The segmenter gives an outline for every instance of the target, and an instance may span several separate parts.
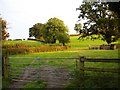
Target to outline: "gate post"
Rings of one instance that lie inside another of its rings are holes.
[[[2,59],[2,65],[3,73],[3,77],[4,79],[8,79],[9,75],[9,69],[8,71],[9,67],[8,69],[9,64],[8,63],[9,59],[8,61],[8,56],[3,56]]]
[[[84,73],[84,63],[85,57],[83,55],[81,58],[80,56],[79,64],[80,68],[80,72],[83,73]]]
[[[80,87],[84,87],[84,63],[85,57],[83,55],[81,58],[80,56],[79,63],[80,75]]]

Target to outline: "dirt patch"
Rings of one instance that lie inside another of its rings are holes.
[[[70,75],[69,77],[69,71],[64,69],[65,68],[60,68],[46,67],[42,67],[40,71],[40,78],[41,80],[45,80],[47,83],[47,88],[64,88],[66,84],[67,85],[69,83],[69,79]]]
[[[20,77],[19,78],[18,82],[17,80],[13,82],[13,84],[9,87],[12,88],[23,88],[24,84],[28,83],[29,81],[38,80],[45,80],[43,81],[47,82],[47,87],[45,88],[63,88],[69,83],[69,79],[70,75],[69,76],[69,71],[63,68],[57,68],[48,66],[44,66],[44,67],[37,69],[30,68],[26,68],[24,71],[24,74]]]

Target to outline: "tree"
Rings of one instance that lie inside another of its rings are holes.
[[[9,33],[6,31],[7,27],[7,22],[1,18],[0,19],[0,28],[2,32],[2,40],[6,40],[9,36]],[[1,36],[0,39],[1,41]]]
[[[64,33],[60,33],[58,36],[59,43],[60,43],[64,44],[62,45],[65,46],[65,43],[69,43],[70,41],[70,36],[68,34]]]
[[[56,40],[59,40],[60,43],[65,43],[69,42],[69,38],[67,32],[68,34],[68,30],[67,25],[66,27],[63,21],[59,19],[54,17],[55,18],[50,18],[46,24],[45,24],[43,32],[43,38],[45,39],[46,43],[56,43]],[[62,36],[62,41],[61,39]]]
[[[29,28],[29,37],[35,37],[37,39],[41,40],[43,35],[43,30],[42,32],[44,25],[45,24],[39,23],[36,24],[32,26],[34,27]]]
[[[80,33],[81,33],[80,30],[81,32],[82,24],[80,23],[76,24],[75,25],[74,30],[75,30]]]
[[[97,36],[102,36],[102,40],[105,40],[109,45],[111,42],[115,42],[120,36],[118,34],[118,25],[119,27],[118,23],[119,19],[118,21],[118,16],[113,11],[109,10],[109,7],[107,3],[103,2],[83,2],[83,4],[78,8],[76,9],[81,11],[80,12],[80,13],[78,18],[80,19],[84,19],[88,20],[84,23],[83,29],[82,29],[79,31],[81,35],[80,38],[84,38],[88,36],[99,35]],[[94,36],[93,39],[95,39]]]

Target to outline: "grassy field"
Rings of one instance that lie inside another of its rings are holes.
[[[13,55],[10,59],[11,62],[17,62],[30,63],[37,58],[41,58],[39,59],[44,58],[79,58],[80,56],[84,56],[88,58],[88,57],[91,58],[118,58],[118,50],[77,50],[75,51],[65,51],[49,52],[45,52],[37,53],[22,55]],[[48,61],[44,60],[36,61],[36,63],[40,63],[40,65],[45,64],[47,64],[53,66],[59,67],[63,66],[61,67],[66,67],[68,69],[75,69],[75,66],[76,60],[62,59],[64,60],[50,60]],[[88,63],[89,62],[85,63],[86,66],[90,66],[95,67],[99,66],[104,67],[117,67],[119,66],[115,63],[94,63],[90,62]]]
[[[90,44],[91,45],[95,45],[108,44],[104,41],[100,40],[78,40],[79,36],[71,36],[70,39],[70,44],[69,45],[73,48],[88,48]]]
[[[88,47],[90,45],[96,45],[105,44],[106,42],[100,40],[90,41],[92,40],[81,41],[77,40],[78,36],[72,36],[71,39],[71,41],[69,45],[72,47],[67,50],[61,51],[45,52],[34,53],[26,54],[11,55],[10,57],[11,57],[10,61],[17,62],[15,61],[20,62],[30,63],[36,58],[79,58],[80,56],[84,56],[88,58],[117,58],[119,57],[118,52],[118,50],[89,50]],[[70,69],[74,69],[75,65],[75,60],[55,60],[57,61],[53,60],[52,62],[52,60],[46,63],[53,66],[65,66]],[[87,66],[97,66],[106,67],[104,66],[113,67],[117,66],[119,65],[112,63],[114,64],[106,64],[108,65],[101,63],[97,63],[99,64],[93,63],[86,63]],[[34,45],[38,45],[38,43],[42,44],[40,42],[30,41],[22,41],[22,43],[34,43]],[[13,58],[15,57],[18,57],[29,58],[29,57],[33,59],[23,60],[25,59],[19,60]],[[38,63],[45,63],[45,61],[41,61]],[[14,40],[13,42],[15,42]]]
[[[6,41],[1,44],[5,45],[9,45],[22,44],[28,45],[34,47],[35,46],[39,46],[44,43],[42,43],[42,42],[30,40],[25,40],[21,41],[17,40],[19,41]]]
[[[93,40],[95,41],[91,40],[78,40],[78,37],[80,36],[71,36],[70,38],[70,42],[71,43],[67,44],[73,48],[81,48],[88,47],[90,45],[96,45],[105,44],[107,43],[101,40]],[[24,40],[22,41],[6,41],[2,43],[4,47],[4,45],[9,45],[22,44],[34,47],[35,46],[39,46],[45,44],[39,41],[28,40]],[[59,44],[58,40],[56,44],[47,44],[49,45],[53,45],[51,46],[56,45],[61,45],[63,44]]]
[[[97,45],[106,44],[106,42],[99,40],[93,40],[95,41],[90,40],[86,40],[82,41],[83,40],[77,40],[78,36],[72,36],[70,39],[71,42],[68,44],[70,47],[69,49],[61,51],[44,52],[34,53],[24,54],[10,55],[10,62],[24,63],[28,63],[29,64],[35,60],[37,58],[79,58],[80,56],[84,56],[88,58],[88,57],[91,58],[117,58],[119,57],[118,52],[118,50],[89,50],[89,45]],[[38,60],[34,62],[37,63],[42,66],[43,65],[48,65],[56,67],[64,67],[66,69],[70,70],[74,70],[76,65],[76,60],[70,60],[65,59],[61,60],[48,60],[50,61],[44,60]],[[106,68],[104,67],[111,68],[115,68],[119,66],[118,64],[114,63],[93,63],[89,62],[88,64],[88,62],[84,64],[87,66],[92,67],[99,67]],[[4,43],[4,44],[8,45],[7,44],[11,45],[12,44],[16,44],[20,43],[28,45],[32,47],[33,46],[37,46],[44,45],[43,43],[36,41],[9,41]],[[23,68],[27,66],[25,65],[21,65],[11,64],[12,68],[15,69],[17,68],[15,67],[18,67]],[[17,73],[21,73],[18,69],[17,72]],[[35,66],[36,68],[41,66]],[[23,59],[25,58],[30,58],[28,59]],[[57,45],[58,45],[60,45],[58,42]],[[54,45],[51,46],[53,46],[56,45],[55,43]],[[15,58],[20,58],[18,59]],[[117,43],[116,41],[115,43]],[[14,71],[13,73],[15,73]]]
[[[83,56],[93,58],[118,58],[118,50],[85,50],[77,49],[73,50],[69,49],[71,50],[61,51],[48,52],[44,52],[36,53],[27,54],[23,55],[25,54],[16,55],[12,55],[12,57],[33,57],[48,58],[63,58],[61,57],[66,58],[78,58],[79,56]]]
[[[68,45],[72,48],[87,48],[91,45],[97,45],[108,44],[106,42],[98,39],[96,40],[78,40],[78,37],[80,36],[71,36],[70,39],[70,43],[66,44]],[[28,40],[25,40],[21,41],[8,41],[2,42],[3,47],[5,45],[9,45],[22,44],[27,45],[33,47],[37,46],[44,45],[44,43],[39,41]],[[56,44],[48,44],[46,45],[54,46],[58,45],[62,45],[63,44],[59,44],[58,40]],[[112,44],[116,43],[120,43],[119,40],[120,42],[120,38],[117,42],[112,43]]]

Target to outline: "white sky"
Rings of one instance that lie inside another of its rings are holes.
[[[67,25],[70,31],[70,33],[75,33],[74,28],[74,26],[76,22],[78,19],[79,11],[76,11],[76,8],[80,6],[82,2],[82,0],[0,0],[0,11],[1,17],[7,21],[8,23],[8,28],[9,26],[8,32],[10,33],[10,37],[9,38],[13,39],[18,38],[22,39],[24,38],[28,38],[29,36],[29,28],[33,26],[34,24],[39,23],[46,23],[48,19],[55,17],[56,17],[64,21],[65,25]]]

